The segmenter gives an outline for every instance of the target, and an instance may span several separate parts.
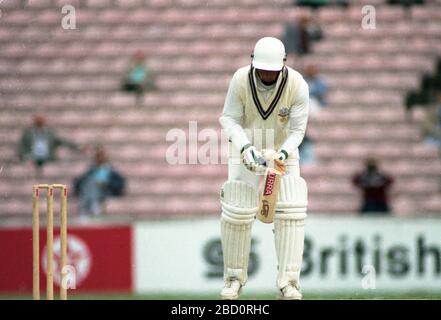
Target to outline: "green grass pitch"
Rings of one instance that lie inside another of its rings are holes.
[[[81,294],[69,293],[69,299],[76,300],[76,299],[83,300],[218,300],[220,295],[214,294],[168,294],[164,293],[158,294]],[[353,294],[347,293],[304,294],[304,300],[351,300],[355,299],[359,300],[364,299],[373,299],[377,300],[390,299],[425,299],[441,299],[441,292],[436,293],[416,292],[409,292],[401,293],[397,292],[389,293],[378,293],[374,292]],[[276,293],[270,293],[266,294],[260,293],[242,293],[240,300],[276,300]],[[0,300],[14,300],[31,299],[32,297],[28,295],[14,295],[0,294]],[[42,299],[44,299],[44,294],[42,294]]]

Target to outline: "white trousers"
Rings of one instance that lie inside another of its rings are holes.
[[[286,172],[282,179],[281,192],[276,213],[274,224],[275,245],[278,261],[277,287],[281,289],[290,284],[298,286],[303,252],[304,234],[304,220],[306,216],[306,202],[307,194],[305,182],[300,175],[298,150],[285,161],[286,167]],[[222,218],[222,238],[224,257],[235,257],[234,264],[224,259],[225,267],[224,279],[238,278],[244,285],[247,279],[248,257],[250,248],[252,220],[245,224],[241,222],[242,229],[233,229],[239,222]],[[259,197],[257,192],[262,176],[250,171],[241,163],[239,156],[234,156],[230,153],[228,165],[228,181],[237,181],[244,182],[255,189],[255,198]],[[240,243],[236,243],[235,239],[241,239]],[[240,270],[240,272],[233,272],[233,270]]]

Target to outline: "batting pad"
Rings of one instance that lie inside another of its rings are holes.
[[[239,280],[243,286],[247,279],[247,273],[251,242],[251,227],[258,209],[258,199],[257,192],[252,186],[240,181],[228,181],[223,186],[221,192],[221,204],[222,208],[221,225],[221,236],[224,264],[224,280],[234,278]]]
[[[254,221],[255,216],[258,209],[258,199],[257,190],[247,183],[240,181],[226,181],[221,190],[220,200],[222,208],[222,217],[234,224],[240,224]]]
[[[274,224],[275,244],[278,262],[278,269],[277,284],[278,288],[282,288],[290,284],[292,284],[298,287],[303,253],[304,241],[304,228],[306,216],[307,202],[307,188],[306,183],[302,177],[284,176],[282,180],[279,196],[279,200],[275,217]]]
[[[289,215],[293,218],[298,219],[306,219],[306,210],[308,202],[307,199],[307,185],[305,181],[302,177],[289,175],[284,175],[281,182],[278,199],[276,217],[278,213],[280,214]]]

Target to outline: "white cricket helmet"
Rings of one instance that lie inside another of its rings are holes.
[[[264,37],[257,41],[252,56],[252,64],[254,68],[263,70],[274,71],[280,71],[284,66],[286,59],[286,54],[284,44],[279,39],[272,37]]]

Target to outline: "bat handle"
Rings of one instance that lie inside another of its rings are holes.
[[[257,164],[261,165],[266,167],[267,165],[267,163],[265,159],[266,158],[260,157],[256,159]]]

